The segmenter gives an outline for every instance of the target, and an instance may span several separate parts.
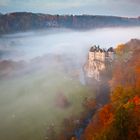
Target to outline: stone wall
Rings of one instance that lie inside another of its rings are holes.
[[[110,48],[106,51],[99,48],[100,47],[96,48],[96,46],[94,47],[92,47],[89,52],[88,55],[88,59],[84,67],[84,69],[86,76],[90,78],[94,78],[96,81],[100,81],[101,79],[101,72],[105,70],[106,70],[107,66],[106,63],[110,63],[110,65],[113,61],[115,56],[115,53],[112,48]]]

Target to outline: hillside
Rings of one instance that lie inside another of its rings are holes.
[[[140,18],[127,18],[123,17],[107,16],[103,16],[79,15],[57,15],[39,14],[23,12],[16,12],[14,13],[4,14],[0,14],[0,34],[10,33],[14,32],[18,32],[30,30],[39,29],[57,28],[61,28],[80,29],[89,29],[93,28],[110,27],[116,27],[135,26],[140,26]]]
[[[86,98],[83,105],[87,110],[81,114],[81,118],[79,119],[77,124],[73,125],[74,118],[70,117],[64,122],[66,126],[62,133],[58,139],[65,140],[123,140],[139,140],[140,138],[140,92],[139,94],[140,88],[140,40],[136,39],[133,39],[126,43],[127,44],[122,44],[118,45],[115,49],[115,59],[113,62],[112,69],[110,72],[109,77],[105,80],[106,84],[102,82],[96,86],[101,89],[98,92],[95,99]],[[105,89],[109,85],[110,90]],[[108,97],[109,94],[109,100],[106,100]]]
[[[110,102],[102,107],[93,117],[86,129],[85,128],[84,134],[81,139],[88,140],[133,140],[131,139],[136,140],[140,139],[140,91],[140,54],[140,40],[134,39],[131,40],[131,41],[125,44],[121,44],[117,46],[116,51],[116,60],[114,63],[113,70],[112,75],[113,73],[112,79],[110,82],[111,93],[110,94]]]

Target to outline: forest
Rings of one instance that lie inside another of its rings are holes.
[[[110,87],[111,89],[110,98],[110,102],[102,107],[93,117],[91,121],[87,127],[85,131],[82,139],[89,140],[136,140],[140,139],[140,85],[140,40],[139,40],[134,39],[129,42],[125,44],[121,44],[116,47],[116,60],[115,60],[112,72],[112,78],[109,82]]]
[[[139,26],[140,24],[140,18],[135,18],[119,17],[115,16],[87,15],[54,15],[37,13],[25,12],[12,12],[14,13],[0,14],[0,34],[4,34],[11,33],[27,31],[32,30],[38,30],[43,29],[41,30],[47,29],[45,30],[51,29],[64,28],[76,30],[83,30],[110,27],[130,27]]]
[[[140,40],[134,39],[132,39],[132,40],[125,44],[121,44],[119,45],[115,48],[116,56],[115,60],[113,64],[111,75],[111,79],[108,83],[110,88],[109,99],[109,101],[101,107],[97,109],[97,105],[98,101],[90,99],[91,100],[86,100],[84,105],[89,112],[92,112],[92,118],[90,115],[90,120],[87,124],[82,116],[80,122],[81,120],[82,125],[78,125],[79,135],[77,133],[73,134],[74,132],[73,131],[77,129],[76,126],[72,126],[72,122],[73,118],[69,118],[68,120],[65,120],[66,126],[64,133],[62,133],[60,138],[59,139],[67,140],[69,138],[64,134],[68,134],[68,131],[71,135],[71,140],[139,140],[140,138],[140,82]],[[81,116],[87,115],[86,113]],[[105,97],[101,97],[99,98],[103,98]],[[72,129],[75,128],[74,130]],[[81,134],[80,132],[81,129]]]

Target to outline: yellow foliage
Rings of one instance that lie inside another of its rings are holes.
[[[120,44],[116,47],[115,52],[118,54],[122,54],[125,47],[125,45],[124,44]]]

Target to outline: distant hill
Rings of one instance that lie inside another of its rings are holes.
[[[0,34],[10,33],[14,32],[18,32],[30,30],[39,29],[57,28],[61,28],[80,29],[89,29],[93,28],[112,27],[116,27],[135,26],[140,26],[140,17],[136,18],[117,17],[115,16],[103,16],[93,15],[95,16],[89,15],[55,15],[43,14],[39,14],[23,12],[14,12],[16,13],[0,14]]]

